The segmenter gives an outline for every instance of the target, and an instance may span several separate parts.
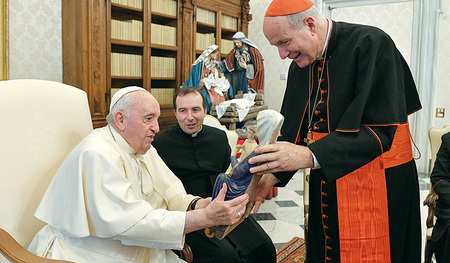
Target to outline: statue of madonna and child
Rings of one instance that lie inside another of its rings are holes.
[[[249,201],[245,213],[238,222],[230,226],[215,226],[205,230],[206,234],[211,237],[213,236],[222,239],[233,229],[243,221],[252,208],[253,200],[255,196],[255,190],[258,182],[262,176],[255,176],[249,172],[250,168],[258,164],[249,164],[248,160],[257,155],[253,150],[259,146],[274,143],[280,134],[280,130],[285,118],[278,112],[273,110],[263,110],[257,114],[257,124],[247,128],[247,138],[242,145],[237,145],[232,152],[230,168],[224,173],[219,174],[216,180],[211,199],[215,199],[222,187],[223,183],[227,184],[227,191],[225,200],[230,200],[246,193],[249,195]]]

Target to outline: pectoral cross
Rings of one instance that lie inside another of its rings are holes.
[[[310,129],[307,134],[307,136],[303,141],[308,145],[312,144],[312,143],[316,141],[312,138],[312,133]]]

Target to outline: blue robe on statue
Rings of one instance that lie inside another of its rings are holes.
[[[201,78],[203,62],[199,62],[199,63],[193,66],[192,67],[191,72],[189,78],[182,86],[183,87],[194,87],[199,88],[199,86]],[[208,114],[210,111],[211,100],[208,93],[205,89],[201,89],[201,91],[204,95],[206,100],[207,110]],[[227,92],[227,95],[226,95],[228,99],[232,99],[234,97],[233,88],[230,84],[230,87]]]
[[[224,200],[230,200],[242,195],[246,192],[248,186],[252,180],[253,174],[249,172],[250,168],[255,166],[258,164],[249,164],[248,161],[251,158],[257,155],[255,152],[251,152],[248,156],[238,163],[236,156],[231,156],[231,165],[233,168],[231,171],[231,175],[224,173],[220,173],[216,180],[213,191],[212,196],[212,201],[216,198],[222,187],[223,183],[227,183],[227,192]]]
[[[237,90],[237,91],[241,91],[245,94],[246,93],[248,93],[248,86],[247,74],[247,70],[239,65],[239,62],[236,61],[235,69],[236,69],[238,73]],[[243,51],[244,50],[239,50],[239,51],[242,56]],[[249,63],[252,64],[253,64],[251,59]]]

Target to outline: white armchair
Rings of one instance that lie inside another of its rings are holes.
[[[0,114],[2,122],[2,128],[0,132],[0,181],[1,210],[0,215],[0,228],[6,231],[0,231],[0,252],[12,262],[43,262],[38,258],[33,258],[30,252],[17,250],[21,246],[26,248],[36,233],[43,227],[44,223],[34,217],[34,213],[49,183],[69,152],[87,135],[92,131],[92,125],[86,92],[65,84],[50,81],[38,80],[10,80],[0,82]],[[45,259],[45,262],[57,262]],[[0,262],[5,262],[0,255]]]
[[[229,142],[230,148],[233,150],[237,143],[239,137],[235,130],[229,130],[223,125],[220,122],[217,118],[211,115],[207,115],[204,120],[204,124],[210,126],[215,127],[217,128],[225,131]]]

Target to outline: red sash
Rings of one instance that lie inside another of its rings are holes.
[[[408,124],[398,126],[391,148],[391,149],[364,166],[344,176],[336,181],[340,246],[340,255],[342,263],[378,262],[391,263],[390,252],[389,225],[387,195],[385,175],[385,169],[411,161],[413,158]],[[317,140],[327,135],[325,134],[313,133],[313,139]]]

